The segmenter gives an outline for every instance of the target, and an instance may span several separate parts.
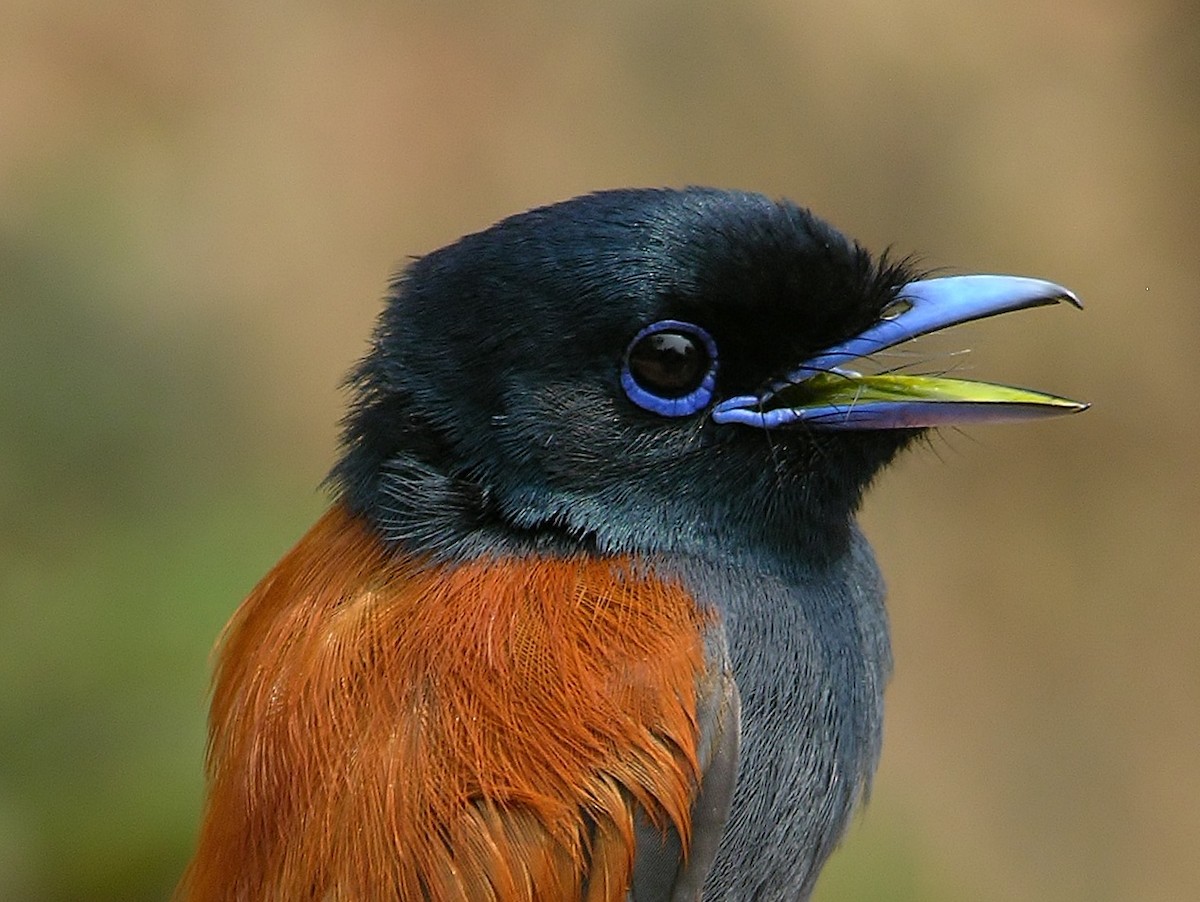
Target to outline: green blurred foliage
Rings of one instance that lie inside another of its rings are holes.
[[[97,4],[13,0],[0,33],[0,679],[0,899],[165,899],[189,852],[199,812],[209,649],[238,601],[320,512],[319,482],[333,455],[341,376],[362,350],[388,274],[402,261],[515,210],[611,184],[712,183],[797,198],[874,247],[921,252],[929,265],[1030,273],[1070,284],[1089,304],[1084,314],[1043,310],[972,331],[987,374],[1095,401],[1091,412],[1067,422],[943,435],[881,480],[865,515],[891,586],[897,665],[877,792],[818,886],[818,899],[1174,900],[1199,897],[1200,606],[1195,605],[1200,524],[1191,393],[1197,380],[1200,164],[1199,17],[1176,3],[1106,0],[985,6],[948,0],[895,3],[566,3],[524,0],[495,9],[478,3]],[[935,366],[962,345],[920,347]]]
[[[121,313],[105,270],[120,259],[88,260],[50,231],[36,228],[0,237],[0,356],[5,362],[0,388],[0,457],[4,477],[0,510],[0,586],[4,625],[0,641],[0,896],[7,899],[165,899],[190,846],[201,777],[202,720],[197,717],[207,686],[206,648],[255,574],[320,507],[313,485],[271,475],[252,449],[253,410],[218,364],[230,354],[215,331],[163,336]]]

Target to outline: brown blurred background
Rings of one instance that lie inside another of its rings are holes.
[[[323,508],[318,484],[333,455],[341,376],[363,350],[387,277],[405,259],[523,208],[606,186],[698,183],[753,189],[802,201],[872,247],[919,252],[930,266],[1046,276],[1075,288],[1088,308],[1042,310],[976,325],[927,346],[939,353],[974,345],[969,372],[1091,400],[1094,409],[1073,419],[945,433],[883,476],[864,517],[890,581],[897,664],[876,794],[820,885],[820,900],[1187,900],[1200,898],[1200,481],[1196,475],[1200,254],[1200,17],[1190,5],[1159,0],[763,2],[520,0],[497,10],[466,2],[155,3],[4,0],[0,24],[0,899],[164,899],[188,854],[199,809],[208,649],[235,604]]]

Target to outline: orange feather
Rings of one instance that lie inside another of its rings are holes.
[[[209,792],[198,847],[177,894],[187,900],[414,899],[511,902],[556,899],[622,900],[627,890],[634,856],[633,815],[639,805],[657,827],[678,829],[687,848],[697,769],[696,684],[703,670],[703,613],[685,590],[622,558],[481,559],[453,566],[401,555],[385,547],[363,521],[335,505],[257,586],[228,625],[222,640],[210,719]]]

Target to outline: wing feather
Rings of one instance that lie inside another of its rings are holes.
[[[635,865],[635,812],[656,831],[691,842],[694,799],[708,793],[701,771],[713,745],[712,708],[705,626],[710,618],[681,587],[621,558],[476,560],[451,566],[399,555],[382,544],[366,524],[335,506],[256,588],[230,623],[222,640],[210,721],[209,792],[197,852],[180,886],[180,898],[277,900],[383,898],[512,902],[580,899],[619,902],[627,897]]]

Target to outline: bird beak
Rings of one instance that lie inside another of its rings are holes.
[[[803,422],[820,429],[886,429],[930,427],[964,423],[1010,421],[1080,412],[1089,405],[1022,388],[936,376],[896,374],[864,375],[842,368],[843,363],[866,357],[916,337],[970,321],[1017,310],[1066,302],[1081,309],[1080,301],[1065,287],[1041,280],[1001,275],[967,275],[914,281],[904,286],[876,323],[850,340],[829,348],[799,366],[784,379],[760,395],[732,397],[714,406],[711,416],[716,423],[735,423],[774,428]]]

